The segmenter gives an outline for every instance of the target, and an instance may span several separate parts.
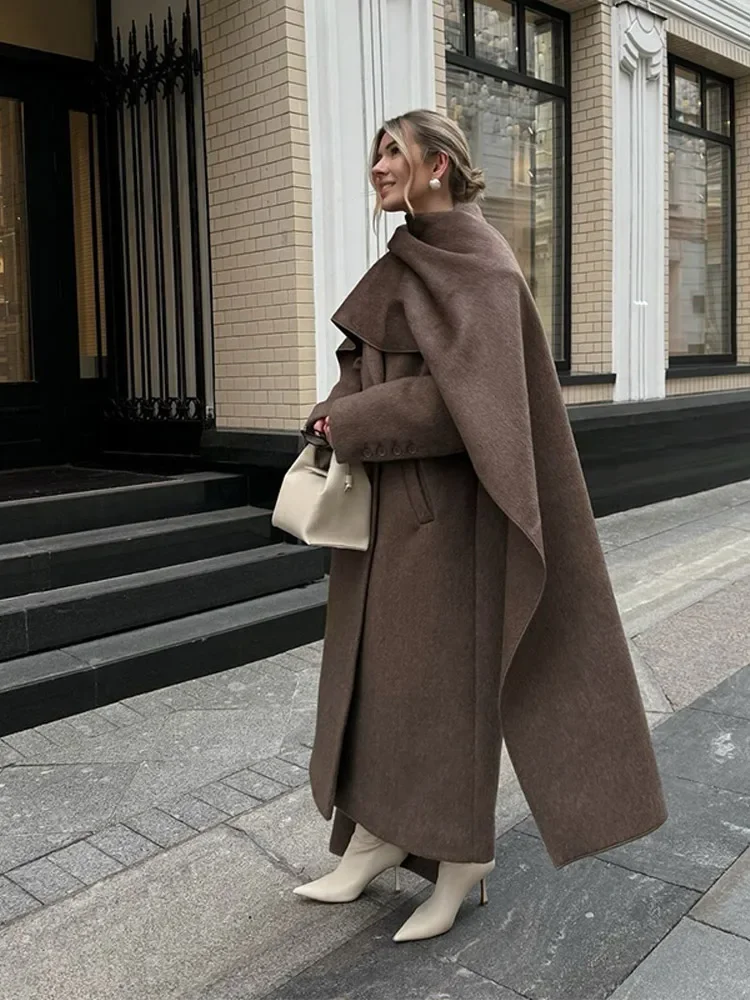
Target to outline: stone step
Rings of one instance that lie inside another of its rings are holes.
[[[249,663],[323,637],[327,596],[327,581],[320,581],[304,586],[286,587],[279,592],[90,641],[18,658],[0,665],[0,736],[15,732],[151,690]],[[313,560],[303,560],[308,573],[319,572],[320,551],[308,550]]]
[[[324,556],[320,549],[281,543],[207,559],[199,560],[83,584],[0,600],[0,661],[23,657],[35,652],[58,649],[102,636],[114,634],[279,592],[315,581],[324,576]]]
[[[176,517],[170,517],[0,545],[0,598],[50,590],[217,556],[268,544],[271,537],[270,511],[244,506]]]

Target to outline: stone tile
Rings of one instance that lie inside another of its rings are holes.
[[[2,739],[0,739],[0,769],[13,764],[24,760],[21,754]]]
[[[201,681],[197,683],[191,682],[185,682],[171,686],[167,688],[158,689],[150,694],[170,710],[170,713],[181,711],[190,711],[201,707],[201,696],[204,692],[204,686]]]
[[[85,740],[82,734],[70,725],[63,719],[59,719],[35,728],[35,732],[41,735],[52,742],[57,747],[69,748],[71,747],[80,749]]]
[[[612,995],[611,1000],[731,1000],[750,1000],[750,942],[685,919],[663,940],[653,952]]]
[[[287,724],[287,729],[283,744],[283,749],[301,745],[312,746],[314,739],[317,711],[319,676],[319,670],[304,665],[303,669],[296,673],[297,683],[291,705],[291,710]]]
[[[750,844],[750,794],[745,796],[664,774],[663,779],[669,814],[667,822],[657,831],[638,841],[606,853],[603,858],[632,870],[640,872],[689,888],[706,891]]]
[[[743,494],[737,491],[733,493],[723,488],[716,490],[661,502],[641,508],[617,513],[597,520],[597,527],[604,550],[619,548],[648,539],[665,532],[704,518],[716,512],[727,510],[734,501],[741,502]]]
[[[625,631],[628,637],[635,637],[675,615],[725,588],[727,583],[716,579],[694,580],[688,572],[684,580],[666,576],[652,578],[627,591],[615,587],[617,600]]]
[[[260,801],[267,801],[289,791],[289,787],[265,777],[251,770],[244,770],[228,776],[224,779],[224,783]]]
[[[581,861],[558,871],[553,868],[540,841],[511,831],[498,842],[497,867],[489,881],[490,906],[478,909],[476,893],[465,905],[450,935],[425,943],[429,953],[450,963],[454,961],[527,997],[563,1000],[604,1000],[698,899],[696,893],[595,860]]]
[[[312,755],[312,749],[301,744],[300,746],[284,750],[278,755],[282,759],[288,761],[304,769],[309,769],[310,760]]]
[[[679,724],[671,726],[668,722],[654,732],[654,743],[660,768],[666,773],[743,794],[750,794],[750,721],[721,715],[683,709],[679,716]]]
[[[723,555],[729,556],[736,546],[745,544],[748,540],[745,532],[729,526],[712,524],[703,517],[630,543],[607,554],[607,564],[614,579],[620,571],[635,568],[644,576],[660,575],[689,567],[693,578],[715,575],[714,562]]]
[[[3,930],[0,940],[0,996],[20,1000],[39,1000],[53,997],[80,1000],[165,1000],[184,996],[218,980],[236,966],[247,981],[247,997],[260,998],[340,945],[378,918],[379,910],[365,899],[344,907],[308,906],[291,892],[297,880],[271,861],[246,835],[222,826],[160,854],[53,907],[45,907]]]
[[[171,708],[157,697],[159,692],[147,692],[121,700],[120,704],[136,712],[146,719],[157,719],[166,717],[172,712]]]
[[[646,714],[649,727],[652,730],[659,726],[669,718],[672,713],[662,713],[648,712],[647,710]]]
[[[288,653],[282,653],[267,659],[265,662],[272,665],[280,667],[292,673],[302,673],[310,669],[310,661]]]
[[[110,875],[122,870],[122,865],[87,841],[76,843],[49,856],[49,860],[85,884],[91,885]]]
[[[0,873],[15,868],[49,854],[54,851],[67,846],[81,838],[81,832],[65,834],[0,834]]]
[[[116,702],[109,705],[103,706],[95,710],[96,714],[103,718],[117,728],[124,728],[144,722],[143,721],[143,716],[122,702]]]
[[[88,834],[108,823],[118,802],[124,794],[136,771],[135,765],[111,764],[37,765],[5,769],[0,776],[0,830],[7,834],[21,834],[34,835],[75,833]]]
[[[308,779],[308,774],[307,770],[281,758],[271,758],[252,765],[252,770],[281,784],[294,788],[306,783]]]
[[[40,902],[18,886],[6,878],[0,876],[0,925],[23,916],[40,906]]]
[[[98,711],[95,710],[66,718],[68,725],[81,735],[85,737],[90,737],[105,736],[114,732],[117,727]]]
[[[195,831],[182,822],[158,809],[154,808],[128,819],[125,825],[163,848],[169,848],[193,836]]]
[[[289,697],[284,706],[287,710],[294,693],[296,682],[281,665],[269,660],[263,660],[205,677],[198,707],[204,709],[244,709],[253,707],[261,699],[267,699],[274,688],[282,691]]]
[[[196,790],[193,795],[204,801],[230,816],[236,816],[248,811],[259,805],[260,801],[221,782],[214,782]]]
[[[629,647],[644,707],[647,712],[653,712],[663,714],[667,714],[673,711],[673,707],[664,693],[654,672],[645,660],[634,640],[629,640]]]
[[[503,751],[501,755],[498,794],[496,799],[495,820],[495,834],[497,838],[515,826],[529,814],[530,810],[524,794],[519,783],[508,754],[503,746]]]
[[[750,720],[750,665],[738,671],[721,684],[695,702],[691,707],[697,710],[706,711]]]
[[[750,582],[727,587],[636,637],[635,644],[642,657],[654,673],[660,685],[674,707],[684,707],[750,662],[750,631],[747,627],[747,610],[750,605]]]
[[[203,831],[219,824],[228,818],[228,814],[193,796],[187,795],[173,803],[162,806],[163,811],[187,825],[198,831]]]
[[[691,916],[702,922],[744,938],[750,942],[750,849],[744,853],[703,898],[692,911]],[[746,814],[746,822],[750,823],[750,810]]]
[[[322,650],[314,645],[307,645],[287,651],[287,655],[291,657],[295,657],[303,661],[312,666],[319,666],[322,658]]]
[[[159,805],[173,801],[182,794],[190,794],[193,789],[222,778],[238,764],[230,760],[213,761],[199,758],[195,760],[182,762],[177,761],[157,762],[151,761],[141,764],[132,782],[118,805],[116,818],[121,819]]]
[[[117,861],[124,866],[128,867],[154,855],[159,852],[160,847],[152,841],[121,824],[117,824],[101,831],[89,838],[88,842]]]
[[[339,860],[329,852],[330,824],[322,818],[313,801],[309,787],[305,786],[231,821],[230,825],[246,833],[271,856],[278,859],[303,882],[311,881],[332,870]],[[376,879],[365,891],[365,896],[384,907],[390,908],[400,905],[402,901],[425,887],[425,881],[404,870],[402,882],[403,892],[394,893],[392,873],[388,872]]]
[[[82,888],[83,883],[66,871],[46,859],[41,859],[5,873],[7,877],[20,887],[40,901],[45,904],[54,902]]]
[[[355,998],[359,1000],[435,1000],[521,1000],[518,994],[469,970],[459,963],[445,963],[411,946],[395,945],[390,939],[392,935],[383,933],[383,925],[379,924],[375,928],[362,933],[353,941],[324,959],[269,995],[267,1000],[332,1000],[331,986],[335,982],[336,998]],[[227,992],[221,987],[203,991],[199,1000],[236,1000],[248,994],[240,992]],[[393,928],[390,920],[388,930]]]
[[[174,712],[162,718],[144,720],[141,724],[113,730],[108,734],[83,740],[78,746],[60,747],[50,743],[43,757],[45,763],[105,762],[109,763],[180,762],[188,766],[197,761],[229,762],[229,768],[273,756],[281,750],[293,706],[296,678],[278,669],[280,682],[276,690],[268,683],[265,690],[256,690],[257,700],[248,708],[231,710],[213,709],[193,709]],[[38,753],[34,759],[42,760]]]
[[[55,749],[55,745],[48,739],[40,733],[32,729],[7,735],[4,738],[5,742],[27,760],[33,760],[39,756],[43,756]]]

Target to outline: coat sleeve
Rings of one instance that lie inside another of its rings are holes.
[[[313,443],[317,445],[326,444],[321,439],[312,437],[312,428],[317,420],[330,415],[332,404],[339,399],[361,391],[361,345],[355,345],[351,340],[346,340],[337,351],[340,375],[339,380],[333,388],[327,399],[316,404],[306,422],[303,431],[304,436]]]
[[[463,442],[431,375],[420,375],[412,377],[404,377],[370,387],[356,394],[336,399],[329,409],[332,443],[337,458],[342,462],[381,461],[404,459],[443,457],[466,451]]]

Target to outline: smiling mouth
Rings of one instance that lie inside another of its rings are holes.
[[[380,185],[380,192],[381,196],[395,186],[395,182],[387,182]]]

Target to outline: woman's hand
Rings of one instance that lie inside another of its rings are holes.
[[[314,431],[324,437],[330,446],[332,444],[330,432],[330,422],[329,417],[320,418],[313,426]]]

